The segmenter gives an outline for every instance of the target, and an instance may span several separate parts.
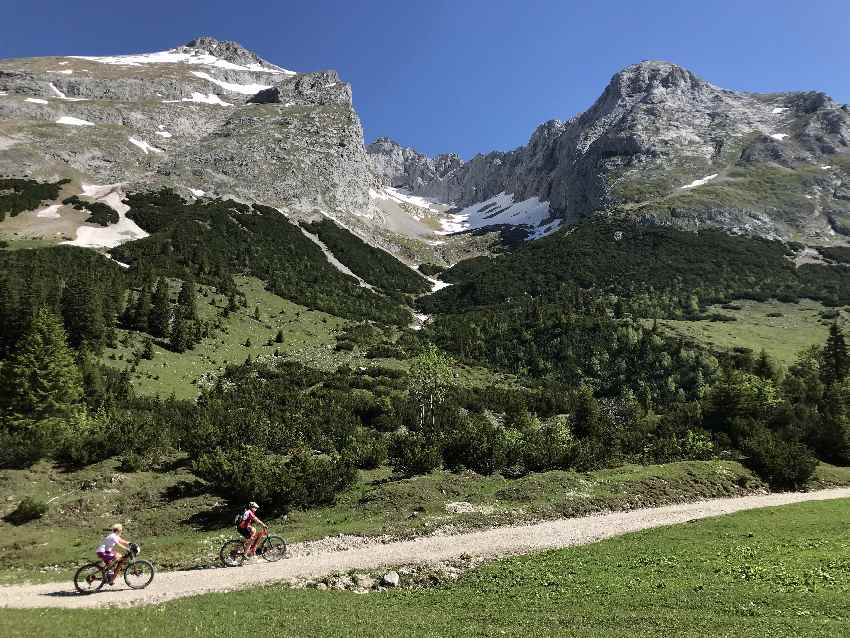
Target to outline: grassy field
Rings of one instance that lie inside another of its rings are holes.
[[[204,595],[151,607],[120,610],[121,626],[132,632],[158,636],[228,636],[257,633],[278,636],[383,636],[428,637],[439,636],[704,637],[838,637],[850,634],[850,612],[846,603],[850,588],[850,526],[850,500],[841,500],[770,508],[632,534],[586,546],[502,560],[468,573],[458,583],[433,589],[403,590],[371,595],[269,587],[233,593]],[[7,636],[44,635],[82,636],[115,618],[116,611],[8,610],[0,614],[0,631]]]
[[[411,536],[426,534],[444,526],[470,528],[663,504],[678,501],[727,496],[762,490],[764,484],[740,464],[728,461],[674,463],[657,466],[629,466],[586,473],[552,471],[509,480],[497,475],[488,477],[470,473],[457,474],[441,471],[410,479],[393,479],[388,468],[362,473],[355,487],[342,494],[334,506],[291,512],[287,521],[269,516],[272,527],[291,541],[309,540],[336,534]],[[0,520],[0,582],[41,581],[70,578],[73,568],[89,557],[108,526],[117,521],[124,523],[128,536],[144,543],[146,555],[162,569],[189,568],[215,563],[219,545],[232,534],[231,521],[236,507],[209,493],[191,472],[180,458],[165,462],[160,472],[123,472],[119,460],[106,461],[73,473],[43,461],[29,470],[0,470],[1,514],[6,516],[26,495],[51,502],[45,518],[18,526]],[[850,484],[850,469],[821,465],[811,487]],[[448,502],[471,502],[475,511],[459,514],[447,512]]]
[[[813,345],[824,345],[831,320],[822,318],[822,313],[831,311],[821,304],[810,300],[802,300],[798,303],[762,302],[741,300],[734,303],[741,309],[727,309],[716,306],[709,307],[709,311],[735,317],[736,321],[694,321],[660,320],[659,324],[672,333],[694,339],[719,350],[727,350],[736,347],[749,348],[757,354],[763,349],[781,363],[787,365],[793,362],[800,351]],[[839,319],[846,328],[848,322],[846,313],[842,312]]]
[[[268,292],[260,280],[252,277],[236,277],[237,286],[245,294],[247,305],[230,314],[222,323],[224,329],[203,340],[191,350],[178,354],[167,349],[166,344],[154,342],[154,356],[152,360],[139,359],[136,355],[141,352],[146,335],[119,329],[115,348],[105,348],[103,362],[120,370],[136,367],[131,376],[134,387],[139,394],[167,396],[174,394],[177,399],[190,399],[197,396],[204,381],[224,370],[226,365],[276,355],[297,360],[314,368],[331,371],[345,364],[353,367],[377,365],[406,369],[409,363],[394,359],[368,359],[362,351],[337,351],[335,337],[351,322],[323,312],[309,309]],[[513,383],[512,377],[495,373],[483,368],[457,364],[455,368],[456,382],[463,384]],[[206,320],[216,320],[227,303],[227,298],[208,287],[199,287],[197,305],[199,317]],[[273,342],[279,329],[284,333],[283,343]],[[180,282],[172,282],[172,295],[175,300]],[[260,308],[260,321],[254,317],[255,308]]]

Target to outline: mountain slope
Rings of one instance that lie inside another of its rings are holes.
[[[535,197],[548,203],[557,215],[569,221],[600,210],[625,209],[645,221],[670,223],[693,230],[706,223],[733,231],[819,242],[834,241],[835,232],[846,232],[850,204],[850,110],[818,92],[759,94],[730,91],[714,86],[681,67],[666,62],[650,61],[628,67],[615,75],[599,99],[585,112],[565,122],[554,120],[537,127],[527,145],[510,152],[492,152],[462,163],[448,155],[430,159],[383,138],[367,147],[375,171],[385,183],[410,189],[410,193],[465,207],[505,193],[520,201]]]

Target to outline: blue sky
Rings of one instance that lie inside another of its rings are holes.
[[[92,0],[0,0],[4,23],[0,29],[0,58],[68,54],[109,54],[164,50],[202,34],[238,41],[279,65],[300,71],[334,68],[353,85],[355,103],[364,125],[366,141],[385,134],[429,154],[454,151],[467,158],[478,152],[510,149],[525,143],[536,125],[550,118],[566,119],[589,107],[618,69],[643,59],[666,59],[688,67],[703,78],[726,88],[759,91],[822,89],[842,103],[850,102],[850,0],[627,1],[589,2],[531,0],[511,2],[469,0],[420,2],[340,1],[326,0],[240,3],[229,0],[153,0],[131,2]]]

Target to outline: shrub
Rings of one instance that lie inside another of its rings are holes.
[[[481,474],[489,475],[499,471],[508,466],[515,465],[521,456],[520,450],[522,441],[521,434],[515,430],[508,430],[499,424],[494,422],[486,415],[474,415],[473,417],[463,419],[458,427],[449,434],[443,446],[442,453],[444,463],[447,468],[454,471],[467,468]]]
[[[817,461],[807,447],[797,442],[784,440],[765,428],[761,428],[742,442],[741,449],[747,456],[745,463],[774,489],[784,490],[798,488],[805,484],[815,471]]]
[[[398,473],[404,476],[411,476],[428,473],[439,467],[441,458],[439,446],[428,440],[421,433],[403,432],[396,432],[390,438],[388,449],[388,460],[393,469]]]
[[[523,463],[528,470],[541,471],[552,469],[565,469],[571,465],[575,446],[575,440],[571,431],[568,418],[564,415],[555,415],[541,425],[536,419],[530,422],[524,433],[524,443],[522,453]]]
[[[215,491],[234,501],[241,502],[255,500],[276,510],[286,510],[293,506],[305,507],[332,504],[337,494],[351,485],[356,477],[356,470],[350,461],[335,455],[316,454],[303,449],[298,449],[288,456],[273,454],[259,447],[244,445],[224,452],[219,448],[202,455],[193,463],[193,469],[198,476],[209,482]]]
[[[18,505],[16,509],[7,515],[4,520],[15,525],[21,525],[31,521],[42,517],[48,510],[48,506],[46,502],[30,497],[25,497]]]
[[[345,456],[359,469],[375,469],[380,466],[387,460],[388,450],[385,436],[362,427],[358,427],[350,444],[345,451]]]

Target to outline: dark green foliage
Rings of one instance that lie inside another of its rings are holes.
[[[388,451],[388,460],[394,471],[404,476],[410,476],[427,473],[439,467],[441,460],[440,448],[437,444],[421,433],[411,432],[397,432],[390,437]]]
[[[337,259],[367,282],[387,292],[416,293],[423,293],[431,289],[431,284],[417,273],[387,252],[369,245],[348,230],[327,219],[303,225],[310,232],[316,234],[323,243],[327,246]]]
[[[790,248],[779,242],[727,234],[713,229],[692,233],[664,226],[642,225],[608,219],[593,219],[579,224],[568,233],[559,233],[524,245],[512,253],[493,258],[482,257],[461,262],[442,276],[453,285],[418,301],[424,313],[449,312],[501,303],[526,296],[548,300],[559,297],[564,283],[626,297],[631,311],[644,317],[659,314],[686,315],[693,309],[693,299],[700,305],[725,302],[737,298],[794,300],[805,296],[833,305],[850,302],[850,278],[845,268],[811,264],[796,268],[789,258]]]
[[[60,320],[43,307],[33,319],[30,326],[0,371],[0,413],[15,414],[35,419],[67,414],[71,407],[82,399],[83,391],[80,371],[68,346],[66,335]]]
[[[285,511],[293,507],[307,507],[332,504],[338,493],[351,485],[356,477],[356,471],[349,461],[335,455],[313,454],[300,447],[287,456],[270,454],[264,449],[248,445],[242,445],[226,451],[219,449],[201,455],[192,466],[197,475],[209,481],[216,491],[236,503],[254,500],[277,511]]]
[[[127,214],[153,236],[123,245],[111,252],[116,259],[161,274],[213,285],[223,292],[234,292],[233,273],[248,273],[266,281],[270,291],[308,307],[322,310],[341,317],[361,319],[365,318],[404,326],[410,321],[410,313],[395,301],[367,290],[329,264],[322,251],[277,209],[256,205],[252,207],[237,202],[216,200],[187,204],[168,190],[159,193],[133,194],[128,199],[131,209]]]
[[[91,214],[86,220],[87,223],[91,223],[106,226],[119,222],[119,214],[114,209],[107,205],[99,202],[89,202],[81,199],[75,195],[62,200],[64,205],[72,205],[77,210],[88,210]]]
[[[66,179],[53,183],[42,183],[34,180],[24,179],[5,178],[0,180],[0,221],[4,220],[7,213],[13,217],[22,212],[38,208],[42,202],[51,201],[57,199],[62,186],[70,181]]]
[[[346,457],[359,469],[376,469],[386,462],[388,454],[387,442],[384,435],[364,427],[357,427],[346,449]]]
[[[824,246],[818,248],[818,250],[822,256],[840,263],[850,263],[850,247],[846,246]]]
[[[148,319],[148,326],[151,334],[156,337],[163,338],[167,337],[169,332],[172,319],[172,314],[170,302],[170,296],[168,283],[164,277],[160,277],[157,282],[156,287],[151,298],[151,304]]]
[[[194,321],[198,319],[197,311],[196,290],[192,280],[186,280],[182,283],[178,298],[178,305],[183,318],[190,321]]]
[[[817,461],[806,446],[796,442],[782,439],[774,433],[764,428],[759,428],[741,443],[742,450],[748,457],[745,462],[774,489],[799,489],[814,473]]]
[[[48,506],[46,502],[30,497],[25,497],[18,505],[15,510],[5,516],[4,520],[15,525],[21,525],[40,518],[46,514],[48,510]]]
[[[191,347],[188,322],[183,319],[182,315],[179,311],[174,317],[171,333],[170,344],[170,348],[173,352],[182,353]]]
[[[145,339],[142,351],[140,355],[142,359],[149,360],[153,359],[154,354],[153,343],[150,339]]]
[[[120,267],[91,250],[66,246],[10,252],[0,250],[0,359],[6,356],[28,326],[39,307],[45,306],[63,317],[70,341],[75,347],[87,342],[96,349],[113,338],[114,321],[126,292],[126,276]]]
[[[836,322],[832,322],[829,333],[823,352],[821,371],[824,384],[828,386],[844,381],[850,373],[850,358],[843,332]]]
[[[278,330],[274,339],[274,342],[280,344],[284,342],[284,335],[282,330]]]
[[[443,273],[446,269],[445,267],[427,263],[423,263],[418,266],[418,270],[423,274],[427,276],[433,277]]]

